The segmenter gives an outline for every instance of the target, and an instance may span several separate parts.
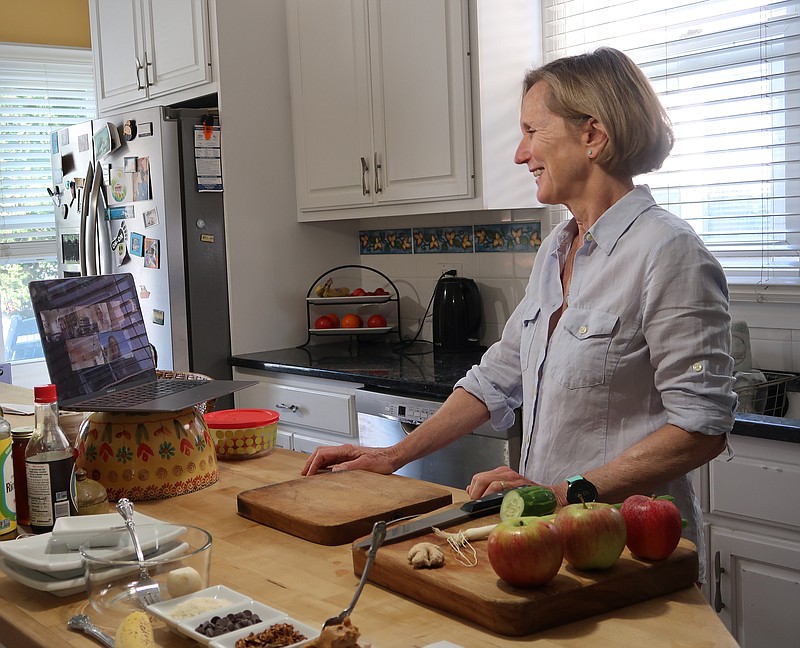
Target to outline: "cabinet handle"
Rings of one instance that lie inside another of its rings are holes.
[[[150,79],[150,69],[152,65],[152,62],[148,60],[148,56],[147,52],[144,53],[145,63],[145,75],[146,85],[149,87],[153,85],[152,81]]]
[[[722,600],[720,588],[721,574],[725,572],[725,570],[720,563],[720,551],[715,552],[714,565],[715,589],[714,598],[714,609],[718,614],[725,606]]]
[[[366,176],[369,170],[368,164],[366,159],[362,156],[360,159],[361,163],[361,177],[362,191],[362,195],[366,196],[370,193],[367,181]]]
[[[377,194],[382,193],[382,188],[380,182],[380,169],[383,167],[379,164],[377,151],[374,154],[374,164],[375,186],[375,193]]]
[[[136,72],[137,80],[137,90],[144,90],[146,86],[141,85],[141,81],[140,72],[144,69],[138,57],[135,57]]]
[[[284,403],[277,403],[275,407],[281,410],[287,410],[295,414],[299,409],[298,405],[290,404],[288,405]]]

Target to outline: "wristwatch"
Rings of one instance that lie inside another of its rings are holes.
[[[579,474],[566,479],[568,485],[566,497],[568,503],[572,504],[584,502],[592,502],[596,501],[597,495],[597,489],[592,483]]]

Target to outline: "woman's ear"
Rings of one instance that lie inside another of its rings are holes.
[[[585,123],[583,129],[583,140],[588,156],[593,159],[600,155],[608,141],[608,135],[602,123],[591,116]]]

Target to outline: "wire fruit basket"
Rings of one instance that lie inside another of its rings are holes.
[[[766,380],[755,384],[750,384],[733,388],[739,396],[739,402],[736,411],[742,413],[751,413],[769,416],[783,416],[787,408],[786,392],[788,383],[799,377],[793,374],[773,372],[762,372]]]

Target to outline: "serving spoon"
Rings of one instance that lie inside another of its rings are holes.
[[[114,648],[115,644],[114,639],[103,631],[93,623],[92,623],[87,615],[83,614],[79,614],[70,618],[67,623],[68,628],[75,630],[79,630],[96,639],[109,648]]]

